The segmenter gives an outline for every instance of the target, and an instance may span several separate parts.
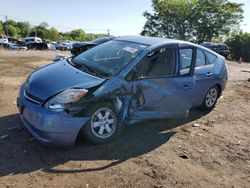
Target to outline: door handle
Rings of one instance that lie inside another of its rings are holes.
[[[212,72],[208,72],[207,71],[206,76],[212,76],[214,74]]]

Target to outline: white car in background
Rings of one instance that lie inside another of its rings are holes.
[[[26,45],[33,43],[42,43],[42,39],[38,37],[27,37],[22,40],[24,41]]]
[[[8,43],[8,39],[6,35],[0,35],[0,43]]]

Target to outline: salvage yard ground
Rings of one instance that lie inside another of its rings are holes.
[[[182,119],[174,119],[144,122],[126,128],[117,140],[111,143],[103,145],[90,145],[80,139],[72,150],[62,150],[43,146],[31,137],[25,130],[21,128],[21,124],[16,106],[16,99],[20,86],[31,72],[51,61],[55,56],[57,52],[43,51],[28,51],[18,52],[0,51],[0,187],[145,187],[250,187],[250,82],[246,80],[250,77],[250,64],[238,64],[234,62],[228,62],[229,74],[229,81],[223,97],[219,100],[215,109],[210,112],[202,112],[197,109],[191,110],[190,118]]]

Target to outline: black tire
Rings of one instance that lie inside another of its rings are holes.
[[[220,95],[218,86],[214,85],[216,86],[211,87],[206,94],[203,100],[203,102],[201,106],[199,107],[203,110],[208,110],[206,111],[212,110],[215,106],[217,102],[219,95]]]
[[[117,116],[114,109],[113,105],[108,103],[102,103],[91,106],[86,113],[90,118],[89,122],[85,125],[81,131],[81,132],[85,139],[94,144],[102,144],[107,143],[112,141],[118,136],[120,132],[120,128],[118,125],[117,120]],[[110,113],[111,114],[107,116],[109,117],[105,117],[106,113]],[[99,117],[97,116],[101,116],[101,120]],[[99,133],[103,133],[103,135],[101,134]],[[111,122],[114,121],[114,123]]]

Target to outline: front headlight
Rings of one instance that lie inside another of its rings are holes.
[[[84,89],[68,89],[58,94],[54,97],[48,101],[46,102],[44,106],[49,109],[53,111],[58,111],[56,112],[62,111],[68,108],[72,102],[76,102],[77,101],[83,97],[87,94],[88,90]]]

